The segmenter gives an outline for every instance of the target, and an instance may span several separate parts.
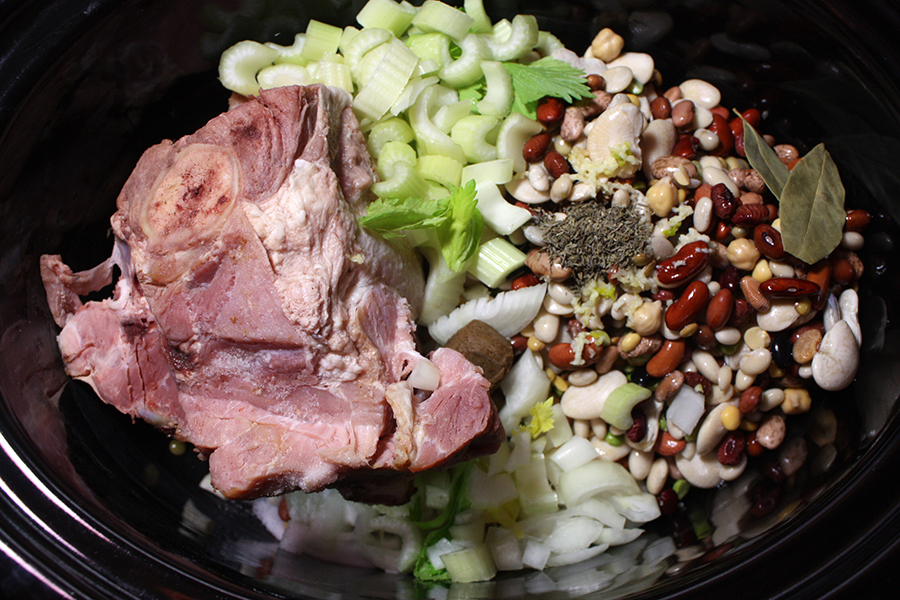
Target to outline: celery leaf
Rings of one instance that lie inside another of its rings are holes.
[[[436,202],[413,198],[378,198],[368,206],[367,213],[359,219],[359,224],[386,237],[397,237],[399,231],[418,229],[428,229],[440,227],[448,218],[450,209],[449,202]]]
[[[503,63],[511,75],[514,94],[514,100],[512,109],[532,119],[536,118],[537,103],[544,97],[555,97],[570,102],[583,98],[590,98],[592,94],[583,71],[562,61],[548,56],[528,64]]]
[[[554,425],[554,419],[552,409],[554,402],[554,398],[550,397],[546,401],[535,404],[530,411],[531,415],[531,419],[529,423],[525,428],[530,432],[532,439],[536,439],[541,435],[551,430]]]
[[[468,260],[472,258],[478,250],[480,240],[483,228],[483,218],[477,207],[475,184],[474,180],[470,180],[465,186],[452,188],[449,200],[449,216],[439,230],[439,238],[441,242],[441,249],[447,265],[454,271],[460,271]]]

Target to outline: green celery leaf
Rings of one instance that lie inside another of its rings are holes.
[[[767,186],[777,198],[781,198],[783,189],[790,175],[790,171],[782,162],[775,152],[755,129],[740,114],[735,111],[743,122],[744,130],[744,145],[746,157],[751,166],[761,175]]]
[[[529,64],[504,63],[511,76],[515,95],[513,109],[533,119],[532,105],[545,97],[555,97],[571,102],[579,99],[592,97],[584,72],[562,61],[547,56]]]
[[[486,83],[484,77],[477,82],[471,85],[458,89],[458,100],[474,99],[476,102],[483,99],[486,92]]]
[[[449,574],[446,569],[436,569],[428,559],[426,555],[424,560],[417,560],[414,569],[413,574],[416,579],[420,581],[426,582],[449,583],[451,579]]]
[[[836,166],[823,144],[819,144],[794,166],[780,196],[781,231],[784,248],[787,252],[809,264],[813,264],[831,253],[841,242],[846,215],[844,207],[845,191]]]
[[[483,228],[483,218],[477,207],[475,184],[474,180],[470,180],[465,186],[452,188],[449,200],[449,216],[438,231],[442,252],[447,265],[453,270],[458,272],[462,270],[466,263],[477,253]]]
[[[440,227],[448,218],[450,208],[448,202],[437,202],[413,198],[378,198],[368,206],[367,214],[358,220],[361,225],[386,237],[396,237],[398,232],[405,230],[418,229],[428,229]]]

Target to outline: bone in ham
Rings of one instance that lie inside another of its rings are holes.
[[[166,141],[146,151],[119,196],[112,224],[116,239],[112,257],[91,271],[74,273],[56,256],[42,256],[41,269],[51,311],[62,330],[57,341],[69,375],[90,383],[100,398],[133,417],[141,418],[192,444],[208,457],[213,486],[230,498],[247,498],[335,486],[352,499],[382,502],[401,501],[408,490],[409,474],[495,450],[502,431],[482,372],[452,349],[437,349],[430,358],[440,371],[440,386],[429,395],[414,390],[404,379],[422,357],[415,348],[413,319],[421,304],[423,283],[418,259],[364,232],[356,223],[368,202],[374,170],[346,92],[316,85],[273,89],[217,117],[195,133],[173,143]],[[79,297],[111,283],[114,263],[121,271],[112,299],[82,303]]]

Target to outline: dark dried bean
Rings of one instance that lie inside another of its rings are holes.
[[[746,443],[744,433],[738,430],[728,433],[718,447],[717,457],[720,463],[726,466],[737,466],[742,460]]]

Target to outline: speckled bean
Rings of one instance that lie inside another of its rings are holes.
[[[765,448],[771,450],[778,448],[784,441],[786,430],[785,420],[783,416],[775,414],[771,414],[766,416],[756,433],[757,441]]]

